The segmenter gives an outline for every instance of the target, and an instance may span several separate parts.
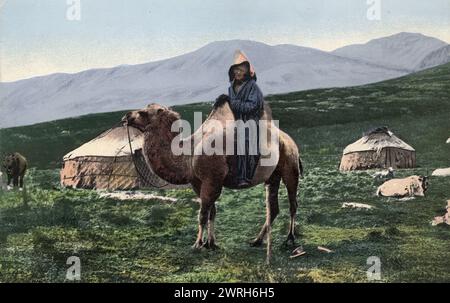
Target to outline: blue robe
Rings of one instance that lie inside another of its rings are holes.
[[[234,80],[232,81],[228,91],[230,100],[230,106],[235,116],[236,121],[240,119],[245,122],[250,119],[256,120],[257,123],[260,119],[260,115],[263,109],[263,95],[261,91],[257,85],[255,80],[251,79],[242,84],[242,85],[237,93],[234,90]]]
[[[234,80],[232,81],[228,91],[230,100],[229,103],[235,117],[235,120],[242,120],[246,122],[249,120],[255,120],[257,127],[257,155],[249,155],[250,142],[248,129],[246,130],[245,137],[245,155],[237,155],[238,182],[243,181],[250,182],[254,175],[260,157],[259,142],[259,128],[258,124],[264,106],[263,95],[256,83],[255,79],[250,79],[243,83],[237,92],[234,91]],[[237,152],[237,148],[235,148],[235,152]]]

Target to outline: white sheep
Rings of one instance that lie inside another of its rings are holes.
[[[394,197],[404,197],[423,196],[427,190],[429,186],[428,177],[424,176],[413,175],[405,178],[388,180],[378,187],[376,194],[377,196]]]

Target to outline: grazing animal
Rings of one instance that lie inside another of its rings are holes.
[[[399,197],[403,197],[410,196],[408,197],[419,196],[423,196],[427,190],[429,185],[428,181],[428,177],[422,176],[413,175],[402,179],[394,179],[387,181],[378,187],[376,194],[379,196]]]
[[[18,186],[23,189],[24,183],[24,178],[27,168],[28,164],[26,158],[16,151],[15,153],[10,154],[5,157],[3,163],[3,167],[7,175],[7,186],[9,187],[12,180],[14,188]]]
[[[372,175],[373,178],[378,179],[393,179],[395,175],[394,170],[392,167],[390,167],[386,170],[380,171]]]
[[[144,155],[147,163],[156,174],[163,179],[173,184],[191,184],[193,189],[201,199],[198,221],[198,235],[193,247],[198,248],[204,247],[213,249],[217,247],[214,231],[214,223],[216,212],[215,202],[219,197],[223,187],[238,189],[235,182],[237,173],[235,167],[236,156],[216,153],[209,155],[201,152],[202,143],[216,136],[218,132],[201,130],[209,121],[213,120],[222,122],[235,120],[228,102],[218,100],[211,113],[200,129],[190,136],[180,141],[184,143],[191,142],[191,151],[201,151],[188,154],[174,155],[171,149],[171,142],[180,133],[171,131],[172,124],[181,118],[178,113],[158,104],[151,104],[145,109],[129,112],[122,120],[129,125],[137,128],[144,132]],[[266,193],[266,221],[258,235],[251,245],[258,246],[262,244],[264,238],[267,232],[269,246],[271,225],[279,212],[278,199],[278,193],[281,179],[286,186],[290,207],[290,225],[287,241],[294,243],[295,218],[297,210],[297,192],[299,177],[302,173],[299,161],[299,152],[296,143],[285,133],[272,125],[271,133],[278,132],[279,144],[269,144],[261,153],[262,155],[254,176],[248,187],[252,187],[261,183],[265,183]],[[273,165],[261,166],[261,160],[268,155],[277,157]],[[263,111],[262,120],[270,120],[270,110],[267,106]],[[205,243],[203,235],[207,224],[207,237]],[[270,259],[269,250],[268,248],[268,259]]]

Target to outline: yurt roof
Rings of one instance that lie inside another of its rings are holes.
[[[126,126],[118,126],[104,132],[95,138],[72,151],[66,154],[63,159],[65,161],[79,157],[94,156],[114,157],[123,156],[130,156],[130,149],[127,130]],[[143,133],[139,130],[130,126],[129,128],[131,143],[133,150],[143,147]]]
[[[415,151],[414,148],[409,145],[400,139],[396,136],[386,127],[379,127],[368,132],[361,138],[355,142],[349,145],[344,149],[343,154],[347,154],[355,152],[368,151],[376,151],[378,152],[387,147],[402,149],[411,151]]]

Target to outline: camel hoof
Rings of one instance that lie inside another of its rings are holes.
[[[203,244],[203,247],[207,249],[216,250],[220,249],[219,245],[218,247],[214,242],[211,242],[207,241],[207,242]]]
[[[290,234],[289,234],[285,242],[285,245],[288,246],[289,244],[290,241],[292,245],[295,246],[295,239],[294,235]]]
[[[259,239],[256,239],[250,242],[250,246],[255,247],[259,247],[263,244],[263,240]]]
[[[195,242],[193,246],[191,247],[196,250],[199,250],[205,245],[201,242],[203,241],[199,241]]]

